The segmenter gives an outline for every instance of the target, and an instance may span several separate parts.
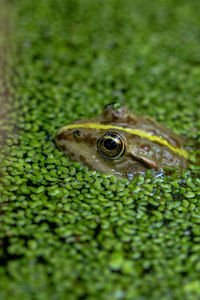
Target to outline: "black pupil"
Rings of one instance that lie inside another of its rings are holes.
[[[107,150],[115,150],[117,147],[117,142],[113,139],[109,138],[104,141],[104,146],[106,149]]]

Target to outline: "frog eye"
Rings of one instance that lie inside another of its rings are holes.
[[[119,134],[112,132],[108,132],[101,137],[100,137],[97,143],[98,154],[104,158],[111,160],[118,159],[124,153],[125,149],[125,144],[122,138]]]

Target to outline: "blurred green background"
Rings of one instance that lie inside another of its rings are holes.
[[[36,1],[14,0],[1,2],[1,22],[0,33],[1,131],[3,136],[1,149],[0,248],[0,299],[30,299],[105,300],[116,299],[145,300],[200,299],[200,294],[200,190],[199,167],[193,160],[194,155],[199,154],[200,128],[200,1],[144,0],[106,0],[54,0],[44,0]],[[139,176],[131,182],[125,179],[117,182],[116,178],[99,174],[68,160],[55,146],[54,137],[58,128],[74,120],[98,115],[107,103],[118,102],[128,105],[133,113],[149,115],[174,131],[188,138],[190,146],[195,147],[190,168],[180,175],[174,173],[171,177],[153,178],[148,171],[145,177]]]

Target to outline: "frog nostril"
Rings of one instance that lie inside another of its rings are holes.
[[[74,137],[81,137],[82,135],[81,131],[79,130],[74,130],[73,133]]]

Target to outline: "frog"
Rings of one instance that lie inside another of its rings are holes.
[[[186,169],[188,165],[188,158],[189,154],[185,147],[185,138],[176,134],[170,129],[165,127],[149,116],[144,116],[131,113],[128,107],[124,105],[118,105],[112,103],[107,105],[99,116],[81,120],[77,120],[60,128],[57,133],[55,138],[55,142],[58,148],[71,160],[76,161],[99,173],[111,175],[121,178],[127,178],[131,181],[137,174],[144,175],[148,169],[156,176],[163,176],[166,170],[173,170],[182,171]]]

